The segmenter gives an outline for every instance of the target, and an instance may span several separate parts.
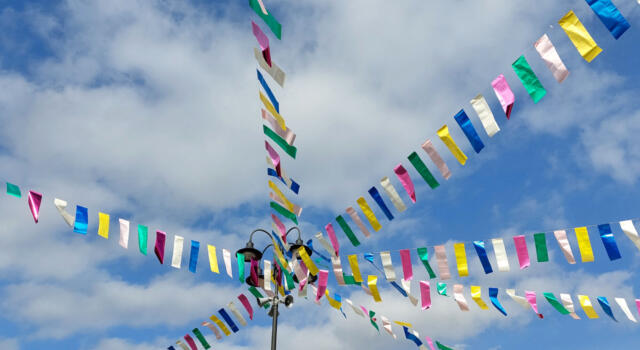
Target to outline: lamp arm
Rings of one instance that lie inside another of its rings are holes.
[[[257,232],[262,232],[269,236],[270,239],[273,240],[273,236],[270,233],[263,229],[255,229],[255,230],[251,232],[249,240],[249,242],[253,244],[252,238],[253,240],[253,235]]]
[[[295,226],[291,228],[286,232],[285,236],[285,240],[287,238],[289,233],[293,230],[297,230],[298,234],[298,240],[301,240],[301,230],[296,226]]]

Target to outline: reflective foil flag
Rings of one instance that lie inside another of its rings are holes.
[[[212,272],[218,274],[219,270],[217,258],[216,247],[211,245],[208,245],[208,257],[209,255],[210,268]]]
[[[171,266],[175,268],[180,269],[181,268],[181,264],[183,249],[184,238],[180,236],[176,235],[175,234],[174,239],[172,261]]]
[[[516,249],[520,267],[521,270],[526,268],[530,266],[530,260],[527,247],[526,240],[524,235],[521,235],[513,237]]]
[[[450,135],[449,130],[447,125],[443,125],[437,132],[438,135],[444,144],[448,147],[451,152],[459,162],[461,165],[465,165],[467,157],[457,145]]]
[[[407,340],[409,340],[413,341],[416,345],[418,347],[422,349],[423,348],[424,348],[422,341],[415,335],[411,332],[410,332],[408,327],[404,326],[403,327],[404,333]]]
[[[239,329],[227,312],[223,308],[219,310],[218,311],[218,312],[222,317],[224,320],[230,327],[233,332],[236,333],[240,330]]]
[[[399,254],[400,254],[403,270],[404,280],[408,281],[412,280],[413,276],[412,265],[410,253],[410,250],[406,249],[402,250],[400,250]]]
[[[439,270],[440,280],[446,280],[451,278],[450,270],[449,270],[445,248],[443,245],[434,247]]]
[[[371,196],[378,205],[383,212],[390,221],[394,218],[392,214],[386,205],[380,194],[376,188],[375,187],[371,187],[368,191]]]
[[[285,81],[286,75],[279,66],[275,65],[277,64],[271,60],[270,65],[265,59],[262,51],[254,47],[254,55],[256,60],[262,69],[268,73],[280,86],[283,86]]]
[[[589,237],[587,227],[576,227],[575,231],[578,243],[582,262],[594,262],[594,257]]]
[[[264,53],[264,51],[269,49],[269,40],[268,38],[257,24],[253,21],[251,21],[252,27],[252,31],[258,42],[263,53]],[[267,57],[265,57],[265,60],[267,60]],[[270,61],[270,56],[269,59]]]
[[[270,202],[270,207],[276,211],[279,214],[287,218],[297,225],[298,225],[298,223],[297,216],[292,212],[288,210],[284,207],[277,203],[273,201]]]
[[[492,243],[494,248],[494,252],[497,262],[498,267],[498,271],[503,272],[509,272],[510,268],[503,239],[499,238],[500,239],[492,239]]]
[[[316,275],[322,270],[319,270],[315,264],[311,259],[304,248],[305,247],[302,247],[297,250],[298,254],[301,258],[307,268],[312,275]]]
[[[184,337],[184,338],[189,345],[190,349],[193,350],[198,350],[197,346],[195,342],[192,337],[188,334],[187,333]]]
[[[477,114],[488,136],[491,137],[495,135],[495,134],[501,130],[495,120],[494,116],[486,100],[481,93],[474,97],[470,102]]]
[[[360,242],[359,241],[350,227],[347,223],[345,219],[340,215],[336,216],[336,220],[354,247],[355,246],[359,246]]]
[[[489,294],[491,302],[495,308],[499,311],[505,316],[507,316],[507,314],[505,310],[498,300],[498,288],[489,288]]]
[[[297,148],[289,144],[286,139],[282,137],[279,133],[272,130],[265,125],[263,125],[263,133],[267,136],[279,146],[283,150],[290,156],[295,159],[297,152]],[[291,137],[294,138],[295,134]],[[286,133],[285,131],[281,133]]]
[[[78,205],[76,208],[76,214],[74,226],[74,232],[81,234],[87,234],[88,222],[88,208],[84,207]]]
[[[528,63],[523,54],[511,65],[513,69],[518,76],[521,82],[529,94],[535,104],[538,102],[546,95],[546,91]]]
[[[422,145],[423,150],[428,154],[431,159],[436,165],[444,178],[447,180],[451,177],[451,173],[448,167],[435,148],[430,140],[426,140]]]
[[[458,124],[468,139],[473,148],[476,153],[480,153],[480,152],[484,147],[483,143],[470,120],[464,110],[460,110],[454,117],[455,120]]]
[[[223,332],[226,336],[229,336],[231,333],[227,326],[216,316],[215,315],[211,315],[210,318]]]
[[[6,182],[6,184],[7,194],[13,196],[17,198],[21,198],[21,193],[20,188],[16,185]]]
[[[443,296],[447,296],[447,284],[439,282],[437,284],[437,290],[438,294]]]
[[[262,0],[249,0],[249,4],[252,9],[260,16],[268,26],[276,37],[281,40],[281,24],[270,14],[267,11],[262,3]]]
[[[110,215],[99,212],[99,218],[98,235],[106,239],[108,239],[109,233]]]
[[[282,176],[282,172],[280,159],[279,155],[268,142],[268,141],[265,140],[265,149],[266,149],[272,164],[276,171],[278,176]]]
[[[617,321],[614,315],[613,314],[611,307],[606,297],[598,296],[600,297],[597,297],[598,302],[605,313],[612,319],[617,322]]]
[[[180,340],[179,339],[176,343],[177,345],[181,347],[181,349],[185,350],[189,350],[189,348]]]
[[[471,286],[471,294],[472,298],[476,303],[482,310],[488,310],[489,308],[483,300],[482,301],[481,294],[481,287],[479,286]]]
[[[493,88],[496,95],[500,102],[504,112],[505,112],[507,119],[510,119],[510,117],[515,100],[515,97],[503,74],[501,74],[493,80],[491,84]]]
[[[543,294],[546,299],[557,311],[563,315],[566,315],[570,313],[557,299],[553,293],[543,293]]]
[[[565,230],[556,230],[555,232],[554,230],[554,235],[563,253],[569,264],[575,264],[576,262],[570,245]]]
[[[139,248],[140,252],[144,255],[147,255],[148,237],[148,227],[143,225],[138,224],[138,236]]]
[[[368,287],[371,292],[375,302],[381,302],[382,300],[378,291],[377,284],[377,276],[373,275],[369,275],[368,277],[367,284]]]
[[[533,310],[538,316],[538,317],[542,319],[543,317],[544,316],[540,313],[538,311],[536,296],[536,295],[535,291],[525,291],[526,300],[527,300]]]
[[[590,62],[602,52],[602,49],[598,46],[584,26],[572,10],[565,15],[558,22],[570,39],[583,58],[588,62]]]
[[[534,44],[536,50],[548,68],[552,73],[555,79],[560,83],[561,83],[566,79],[569,74],[569,72],[562,60],[558,54],[553,44],[550,40],[548,36],[545,34],[537,40]]]
[[[422,310],[425,310],[431,307],[430,285],[428,281],[420,281],[421,300],[422,302]]]
[[[156,234],[156,238],[154,251],[160,263],[163,264],[164,260],[165,246],[166,237],[166,233],[161,231],[157,231]]]
[[[66,201],[56,198],[54,200],[54,204],[65,222],[71,227],[73,227],[75,219],[74,218],[71,214],[66,211],[67,203]]]
[[[525,309],[527,309],[527,310],[531,308],[531,306],[526,298],[515,294],[515,289],[506,289],[505,291],[507,295],[509,295],[512,299],[514,301]]]
[[[546,242],[546,234],[544,233],[535,233],[534,236],[534,240],[536,248],[537,262],[548,262],[548,254]]]
[[[124,249],[128,249],[128,245],[130,230],[130,222],[127,220],[120,218],[119,217],[120,236],[119,241],[119,245],[123,247]]]
[[[208,322],[204,321],[201,325],[210,329],[215,335],[218,340],[222,339],[222,335],[216,326]]]
[[[192,239],[191,243],[191,247],[189,263],[189,271],[196,274],[196,270],[199,252],[200,244],[198,241],[193,241]]]
[[[39,216],[39,212],[42,199],[42,194],[30,190],[28,194],[28,205],[34,219],[35,223],[38,223]]]
[[[456,260],[457,265],[458,273],[460,277],[464,277],[468,276],[468,266],[465,248],[464,243],[454,243],[454,249]]]
[[[395,208],[400,212],[406,211],[406,206],[400,197],[394,186],[391,183],[388,177],[384,176],[381,180],[380,183],[387,195],[391,200]]]
[[[469,311],[469,307],[465,298],[463,294],[463,286],[459,284],[455,284],[453,287],[453,295],[454,299],[457,303],[461,311]]]
[[[334,256],[339,256],[340,245],[335,233],[334,229],[331,223],[330,223],[325,226],[325,229],[328,235],[330,240],[333,247],[333,252]]]
[[[392,325],[390,321],[384,316],[380,315],[380,318],[383,324],[383,327],[385,331],[395,339],[397,339],[397,337],[394,333],[392,329]]]
[[[381,228],[381,226],[375,215],[366,201],[363,197],[358,197],[357,202],[360,208],[363,212],[370,224],[374,230],[375,231],[379,231]]]
[[[580,319],[580,318],[575,312],[574,304],[570,294],[566,294],[562,293],[564,294],[560,294],[561,301],[563,305],[570,313],[569,315],[574,319]]]
[[[619,250],[612,232],[611,226],[608,224],[602,224],[598,226],[600,234],[601,239],[606,250],[608,256],[610,260],[616,260],[621,258]]]
[[[390,254],[390,252],[386,251],[388,252],[381,252],[380,255],[386,279],[390,282],[394,282],[396,279],[396,275],[392,264],[392,260]],[[372,260],[371,261],[373,264]]]
[[[198,328],[194,328],[192,331],[196,337],[205,349],[210,349],[211,347],[209,343],[208,343],[206,339]]]
[[[247,326],[247,323],[245,319],[240,312],[232,300],[227,306],[228,306],[228,308],[242,326]]]
[[[262,75],[259,70],[256,70],[257,74],[257,77],[263,89],[267,95],[276,112],[278,113],[280,112],[279,107],[279,103],[276,98],[275,96]],[[286,130],[286,126],[284,126],[283,129]],[[270,58],[266,61],[270,62]],[[281,124],[284,124],[284,120],[283,123]]]
[[[493,271],[492,267],[489,260],[486,252],[485,245],[484,241],[473,241],[473,244],[479,259],[481,263],[486,274],[492,273]]]
[[[430,265],[429,260],[428,251],[427,247],[421,247],[417,248],[417,253],[426,270],[428,274],[430,279],[436,278],[436,275]]]
[[[632,314],[629,308],[625,299],[623,298],[617,298],[616,296],[615,300],[618,304],[620,308],[625,314],[629,320],[635,323],[637,323],[636,319]]]
[[[632,220],[627,220],[625,221],[621,221],[619,222],[621,229],[629,239],[633,242],[636,247],[640,250],[640,238],[634,225]]]
[[[226,249],[222,249],[223,255],[223,259],[224,261],[227,274],[230,278],[233,278],[232,268],[231,261],[231,253],[230,251]]]
[[[370,237],[370,233],[362,221],[360,217],[353,207],[349,207],[347,208],[346,209],[346,213],[349,215],[359,228],[365,237]]]
[[[283,170],[282,172],[282,176],[279,176],[274,168],[271,168],[272,164],[271,160],[268,156],[267,159],[267,163],[269,166],[267,169],[267,175],[270,176],[274,177],[278,179],[284,184],[288,186],[291,190],[293,193],[298,194],[300,189],[300,185],[292,179],[287,177]]]
[[[348,258],[349,263],[355,282],[361,283],[363,280],[361,275],[357,257],[357,255],[353,254],[355,255],[349,255]]]
[[[262,109],[262,119],[268,122],[272,127],[274,132],[283,140],[287,143],[287,145],[293,146],[294,140],[295,142],[296,134],[290,129],[283,129],[276,119],[268,112]]]
[[[628,29],[630,28],[630,25],[617,8],[610,0],[585,0],[589,5],[616,40]]]
[[[248,299],[244,294],[240,294],[237,298],[238,298],[247,312],[251,321],[253,318],[253,309]]]
[[[416,198],[414,185],[406,169],[400,164],[394,168],[394,172],[405,189],[411,200],[414,204],[416,202]]]
[[[412,152],[408,157],[409,160],[414,167],[431,188],[434,189],[439,186],[438,182],[432,174],[416,152]],[[410,189],[413,191],[413,195],[410,194],[413,202],[415,203],[415,192],[413,189],[413,183]],[[406,190],[409,191],[409,189]]]

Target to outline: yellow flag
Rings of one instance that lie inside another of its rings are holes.
[[[455,255],[457,264],[458,272],[460,277],[464,277],[468,276],[468,267],[466,253],[464,243],[455,243],[454,246]]]
[[[99,220],[98,235],[105,238],[106,239],[108,239],[109,233],[109,227],[110,215],[99,212]]]
[[[379,231],[381,228],[381,226],[377,219],[375,215],[364,198],[362,197],[361,197],[357,199],[357,202],[359,206],[367,218],[367,219],[371,225],[374,230],[375,231]]]
[[[298,253],[301,258],[311,274],[315,276],[319,273],[319,271],[317,267],[313,261],[310,258],[306,251],[304,246],[298,249]]]
[[[602,52],[602,50],[593,39],[587,30],[573,11],[569,11],[566,15],[561,18],[558,23],[563,29],[579,52],[582,57],[588,62],[590,62]]]
[[[574,229],[577,237],[582,262],[594,262],[594,257],[589,237],[587,227],[579,227]]]
[[[211,271],[215,273],[219,273],[218,263],[217,260],[216,247],[211,245],[208,245],[208,253],[210,264]]]
[[[582,295],[578,295],[579,301],[584,311],[588,318],[592,319],[599,318],[598,314],[596,313],[588,296]]]
[[[467,157],[461,150],[457,145],[450,135],[447,125],[442,126],[437,132],[438,135],[443,142],[449,149],[462,166],[466,164]]]
[[[231,333],[229,329],[226,326],[217,316],[213,315],[210,318],[223,332],[226,336],[229,336]]]
[[[325,290],[325,295],[330,305],[334,308],[338,310],[340,310],[341,306],[341,302],[338,301],[330,297],[330,294],[328,289]]]
[[[478,305],[481,309],[486,310],[488,309],[488,307],[481,297],[481,287],[479,286],[471,286],[471,292],[472,298]]]
[[[373,275],[369,275],[368,278],[367,284],[370,290],[375,302],[380,302],[382,301],[377,288],[377,276]]]
[[[355,282],[361,283],[363,281],[359,267],[358,262],[357,255],[349,255],[348,258]]]
[[[276,120],[280,126],[285,132],[287,129],[284,118],[279,114],[266,96],[261,92],[259,94],[261,100],[266,108]]]

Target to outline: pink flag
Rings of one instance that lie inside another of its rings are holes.
[[[157,231],[155,246],[154,251],[160,263],[163,264],[164,260],[165,246],[166,237],[166,233],[165,233],[161,231]]]
[[[316,302],[317,302],[322,298],[325,293],[327,287],[328,277],[328,271],[326,270],[319,270],[318,285],[317,293],[316,298]]]
[[[431,304],[430,289],[430,285],[428,281],[420,281],[420,285],[422,304],[422,310],[426,310],[426,309],[430,308]]]
[[[503,74],[500,74],[497,78],[492,81],[492,86],[496,95],[499,100],[506,115],[509,120],[511,113],[515,101],[515,97]]]
[[[434,345],[432,339],[428,336],[425,337],[425,338],[427,342],[428,343],[431,350],[435,350]]]
[[[281,166],[279,154],[273,148],[265,139],[265,149],[266,149],[268,153],[272,163],[276,170],[278,176],[282,176]]]
[[[530,266],[530,258],[528,252],[525,236],[523,235],[513,237],[516,248],[518,258],[521,270]]]
[[[398,178],[410,197],[413,203],[417,202],[416,201],[416,197],[415,192],[414,185],[406,169],[400,164],[393,169]]]
[[[541,57],[553,75],[556,80],[561,83],[566,79],[569,74],[569,72],[562,60],[558,54],[553,44],[550,40],[548,36],[545,34],[534,43],[534,47]]]
[[[535,291],[525,291],[525,297],[531,306],[534,311],[538,316],[538,317],[542,319],[543,315],[542,314],[538,312],[537,304],[536,295]]]
[[[184,338],[187,342],[192,350],[198,350],[197,346],[195,342],[192,337],[188,334],[184,336]]]
[[[30,190],[28,194],[28,204],[34,219],[35,223],[38,223],[39,215],[39,211],[41,203],[42,198],[42,194],[35,192]]]
[[[336,256],[339,256],[339,249],[340,247],[335,232],[331,223],[330,223],[325,226],[325,230],[326,230],[331,242],[333,247],[335,251]]]
[[[428,154],[431,159],[436,165],[444,178],[447,180],[451,177],[451,173],[448,167],[435,148],[432,143],[430,139],[427,139],[422,145],[423,150]]]
[[[279,231],[280,235],[282,238],[283,242],[287,243],[286,236],[286,230],[285,226],[278,217],[271,213],[272,219],[274,222]]]
[[[402,263],[404,276],[404,280],[409,281],[411,280],[413,276],[411,259],[410,254],[410,250],[406,249],[402,250],[399,251]]]
[[[240,294],[238,297],[238,299],[239,299],[246,310],[248,312],[250,320],[254,319],[253,318],[253,310],[251,305],[248,299],[244,294]]]

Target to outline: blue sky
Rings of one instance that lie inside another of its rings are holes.
[[[471,246],[467,246],[471,276],[450,281],[464,284],[470,305],[469,284],[481,285],[487,302],[487,287],[498,287],[509,317],[471,305],[471,312],[461,313],[451,298],[435,297],[432,309],[421,311],[384,284],[380,286],[383,302],[377,305],[362,290],[336,286],[332,277],[330,289],[393,320],[411,321],[419,332],[459,349],[626,348],[638,342],[634,326],[614,304],[615,324],[596,307],[601,319],[575,321],[559,314],[538,296],[543,321],[505,296],[504,288],[547,292],[578,294],[626,298],[631,307],[640,287],[633,275],[640,262],[637,250],[616,226],[614,231],[623,259],[610,263],[595,231],[590,232],[596,262],[568,266],[552,236],[547,236],[552,261],[519,272],[510,236],[639,218],[640,147],[634,142],[640,127],[638,50],[640,14],[636,0],[615,0],[632,28],[616,41],[583,1],[499,1],[440,4],[409,2],[371,5],[368,1],[328,2],[275,0],[266,3],[283,25],[283,41],[272,40],[272,57],[288,74],[284,90],[271,83],[288,124],[297,134],[298,159],[284,159],[288,174],[303,186],[297,201],[304,209],[300,226],[308,239],[372,187],[385,175],[403,192],[391,170],[401,162],[415,181],[418,201],[400,214],[390,223],[378,212],[383,229],[354,247],[341,237],[344,266],[348,254],[447,244],[450,264],[454,261],[452,244],[504,236],[513,271],[484,275]],[[178,270],[138,254],[133,238],[127,251],[117,246],[116,216],[168,232],[168,243],[175,234],[233,250],[242,246],[253,227],[270,227],[263,144],[250,18],[265,27],[245,4],[223,1],[66,1],[0,1],[0,88],[0,159],[4,165],[0,179],[44,193],[41,222],[34,225],[24,201],[3,195],[0,200],[2,252],[0,256],[0,343],[3,349],[163,349],[246,290],[236,281],[208,272],[202,251],[198,273]],[[299,299],[293,308],[282,312],[279,344],[288,349],[303,341],[308,349],[346,348],[413,349],[414,343],[377,333],[366,321],[346,309],[347,319],[335,310]],[[451,169],[454,176],[433,192],[418,177],[405,157],[414,150],[435,170],[419,146],[430,137]],[[555,22],[572,8],[605,52],[587,65]],[[264,348],[269,338],[270,318],[260,312],[248,328],[218,344],[204,329],[216,349]],[[90,208],[90,235],[77,236],[64,224],[52,204],[54,196]],[[533,42],[547,32],[571,73],[567,81],[558,85],[533,48]],[[540,103],[534,105],[509,65],[523,53],[549,93]],[[480,92],[487,98],[502,130],[488,139],[468,101]],[[491,79],[503,72],[517,96],[512,118],[507,122],[491,89]],[[487,147],[476,155],[453,120],[454,113],[464,107]],[[469,159],[465,167],[459,166],[434,133],[445,122]],[[106,241],[96,235],[97,210],[112,214],[112,237]],[[426,279],[425,271],[414,262],[417,279]],[[364,274],[376,273],[361,261]],[[577,258],[575,237],[568,231]],[[419,294],[416,280],[411,292]],[[393,257],[400,274],[399,257]]]

